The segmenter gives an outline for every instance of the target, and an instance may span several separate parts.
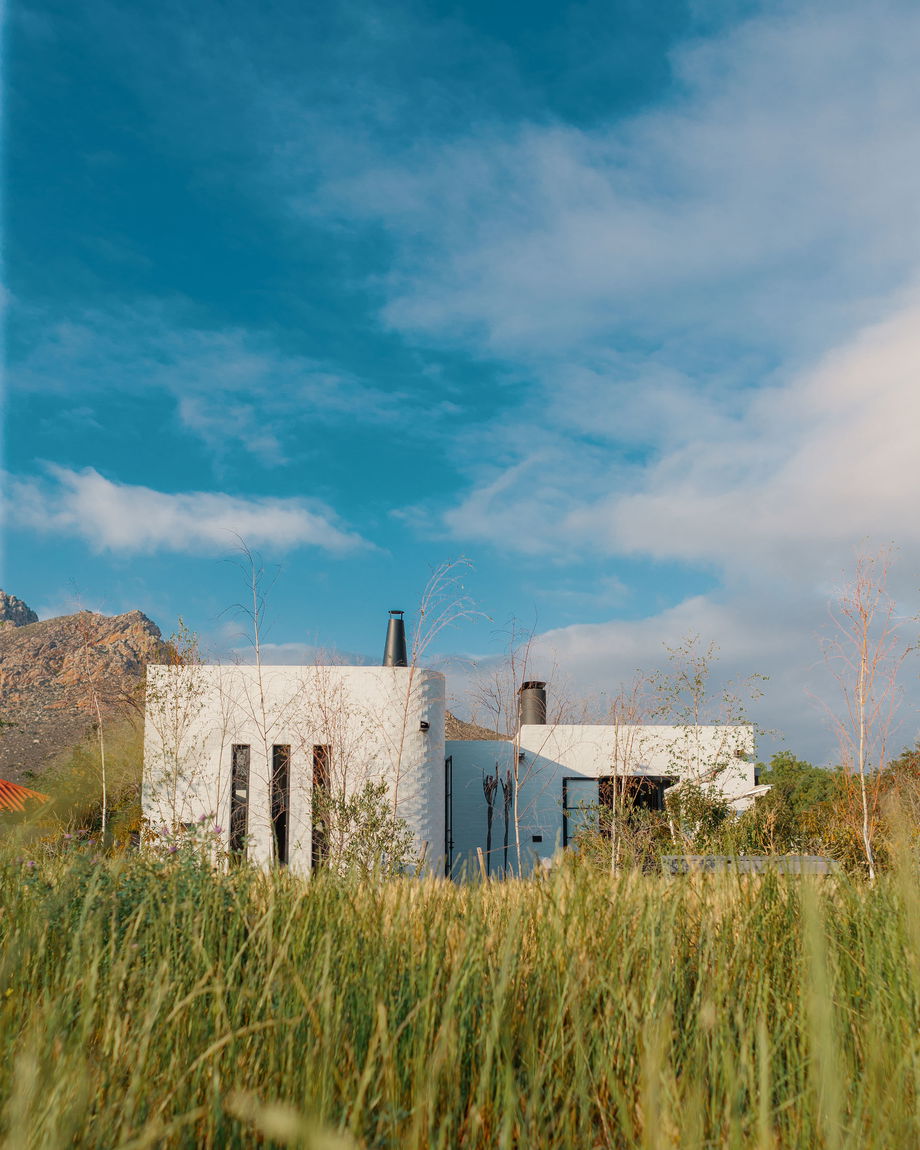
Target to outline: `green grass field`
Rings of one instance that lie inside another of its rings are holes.
[[[757,1147],[898,1148],[920,1146],[920,896],[915,875],[904,866],[872,887],[851,879],[605,876],[569,867],[547,879],[457,886],[434,880],[349,885],[240,871],[214,875],[188,856],[94,860],[90,846],[45,859],[36,849],[6,850],[0,861],[0,1109],[4,1147],[128,1146],[489,1147]]]

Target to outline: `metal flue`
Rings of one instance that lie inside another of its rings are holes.
[[[389,615],[385,648],[382,665],[386,667],[406,667],[408,664],[405,626],[403,610],[390,610]]]
[[[521,726],[528,725],[544,725],[546,721],[546,683],[542,681],[525,681],[519,690],[519,721]]]

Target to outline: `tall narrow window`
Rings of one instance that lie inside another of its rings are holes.
[[[229,850],[235,855],[245,855],[248,829],[249,785],[250,775],[250,745],[233,745],[231,749],[231,779],[229,833]]]
[[[329,846],[328,824],[331,763],[331,745],[314,745],[313,750],[312,824],[312,847],[311,860],[314,871],[322,867],[328,862]]]
[[[290,763],[291,751],[290,745],[274,745],[272,751],[272,764],[270,794],[270,802],[274,849],[274,859],[277,865],[287,865],[289,858]]]
[[[447,756],[445,760],[445,873],[449,878],[452,868],[452,858],[454,842],[453,837],[453,764],[452,756]]]

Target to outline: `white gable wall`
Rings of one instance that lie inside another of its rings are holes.
[[[143,810],[151,825],[171,829],[203,819],[229,832],[231,747],[239,743],[250,747],[249,818],[250,858],[265,865],[272,861],[270,782],[273,745],[290,746],[289,853],[291,867],[308,872],[311,864],[313,763],[315,745],[331,746],[331,786],[343,795],[353,794],[368,779],[383,779],[435,873],[441,872],[447,844],[445,753],[452,758],[452,872],[479,871],[477,852],[487,847],[487,807],[482,778],[518,771],[517,810],[523,871],[550,859],[562,844],[562,779],[597,778],[615,774],[662,776],[696,780],[720,790],[739,811],[752,800],[743,797],[754,785],[753,764],[737,755],[752,756],[754,734],[749,726],[701,727],[567,725],[522,726],[517,740],[444,741],[444,677],[436,672],[386,667],[153,667],[148,667]],[[494,798],[490,873],[502,873],[504,861],[504,815],[501,785]],[[513,817],[509,830],[509,862],[516,871],[517,855]]]
[[[723,794],[737,811],[743,809],[750,800],[741,797],[754,786],[754,765],[747,760],[754,752],[753,730],[748,726],[651,726],[557,725],[523,725],[515,745],[510,741],[447,741],[446,752],[452,759],[454,871],[478,870],[477,850],[486,851],[487,807],[482,778],[498,765],[501,778],[518,757],[518,817],[523,872],[550,860],[562,844],[562,783],[564,778],[600,778],[615,775],[664,776],[701,782]],[[503,862],[504,819],[500,786],[494,800],[491,871],[500,873]],[[516,871],[515,829],[510,826],[511,868]]]
[[[444,748],[444,677],[437,672],[385,667],[352,667],[150,666],[147,677],[143,811],[152,826],[172,828],[205,818],[218,824],[226,835],[229,826],[231,749],[235,743],[250,746],[249,820],[250,858],[266,865],[273,858],[269,801],[272,746],[287,745],[291,747],[289,825],[290,865],[303,872],[310,869],[312,818],[313,748],[317,745],[331,746],[331,785],[351,795],[368,779],[384,779],[419,847],[427,850],[432,866],[437,866],[443,855],[445,836]]]
[[[497,766],[500,778],[505,779],[507,770],[512,769],[514,748],[512,741],[486,740],[451,740],[446,743],[446,753],[451,759],[452,791],[452,874],[479,874],[478,850],[487,851],[487,807],[482,780],[487,774],[494,777]],[[502,792],[500,784],[495,795],[492,848],[490,872],[501,871],[503,859],[503,835]],[[512,829],[509,857],[514,858]]]

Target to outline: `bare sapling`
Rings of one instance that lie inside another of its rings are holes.
[[[752,749],[758,729],[748,716],[748,705],[761,697],[765,676],[755,672],[739,682],[729,682],[716,691],[710,687],[718,651],[716,643],[703,644],[699,634],[688,634],[675,648],[667,647],[671,670],[653,673],[648,680],[655,697],[653,717],[676,728],[676,733],[666,741],[669,772],[679,780],[665,794],[671,840],[689,848],[705,826],[724,818],[728,810],[721,784],[729,780],[741,760],[745,760]]]
[[[444,631],[465,621],[482,616],[471,596],[466,592],[464,580],[473,567],[471,560],[461,557],[454,560],[444,561],[434,569],[424,589],[419,603],[408,662],[406,688],[401,700],[402,711],[394,751],[394,773],[391,793],[394,818],[398,814],[409,718],[417,674],[433,643]]]
[[[105,844],[108,825],[108,784],[106,758],[105,726],[96,675],[96,670],[92,656],[96,643],[86,617],[91,613],[82,610],[77,616],[79,630],[82,642],[82,657],[87,688],[89,705],[95,719],[96,734],[99,748],[100,766],[101,802],[100,819],[100,839]]]
[[[526,811],[537,797],[534,793],[526,805],[522,800],[523,789],[535,776],[535,762],[560,722],[564,722],[576,709],[570,699],[555,691],[552,712],[546,716],[546,737],[536,753],[526,754],[521,745],[520,705],[519,690],[522,684],[530,679],[534,640],[534,627],[526,628],[516,619],[512,619],[507,630],[506,654],[499,664],[475,682],[472,692],[473,720],[509,738],[511,764],[506,782],[509,791],[502,796],[509,813],[509,830],[513,830],[514,854],[518,874],[523,874],[522,826]],[[548,681],[557,681],[556,668],[553,664],[547,676]],[[505,852],[507,872],[507,847]]]
[[[274,766],[271,746],[272,732],[278,724],[278,716],[270,716],[267,704],[263,657],[263,646],[268,595],[279,574],[278,567],[269,581],[260,555],[254,551],[237,535],[239,556],[236,562],[245,580],[246,598],[227,609],[235,612],[247,621],[247,639],[252,648],[256,677],[256,697],[246,699],[248,709],[259,733],[261,756],[267,772],[274,772]],[[273,832],[270,836],[273,861],[277,866],[282,862],[276,837]],[[270,779],[266,779],[273,792],[273,801],[278,802],[278,794],[284,793],[281,787],[276,795]],[[276,816],[280,818],[285,812],[276,809],[272,812],[271,820],[274,827]]]
[[[873,553],[863,550],[858,551],[852,576],[838,591],[829,605],[831,632],[822,641],[825,659],[839,687],[837,707],[826,706],[838,738],[842,766],[847,775],[857,781],[859,835],[869,877],[873,882],[878,872],[874,844],[882,772],[886,765],[900,699],[899,672],[911,648],[901,637],[902,622],[887,588],[891,562],[891,548],[883,548]]]
[[[200,720],[205,701],[205,688],[195,671],[204,661],[197,636],[179,617],[175,633],[165,640],[164,662],[169,669],[165,676],[159,666],[148,667],[143,707],[145,738],[143,788],[149,802],[157,807],[159,817],[154,837],[167,828],[171,834],[187,823],[198,807],[192,797],[203,783],[207,773],[204,767],[205,753],[200,730]]]
[[[644,734],[643,729],[650,707],[648,696],[648,677],[638,674],[630,685],[621,687],[609,704],[609,718],[613,731],[612,759],[613,783],[611,807],[608,815],[611,854],[610,868],[612,875],[618,872],[627,813],[627,780],[641,760]]]
[[[477,682],[474,688],[474,717],[493,730],[508,736],[511,741],[511,787],[510,804],[516,863],[520,875],[522,866],[520,789],[524,780],[520,747],[520,734],[517,690],[526,677],[534,634],[533,628],[525,631],[516,619],[512,619],[508,631],[506,655],[501,664]]]

